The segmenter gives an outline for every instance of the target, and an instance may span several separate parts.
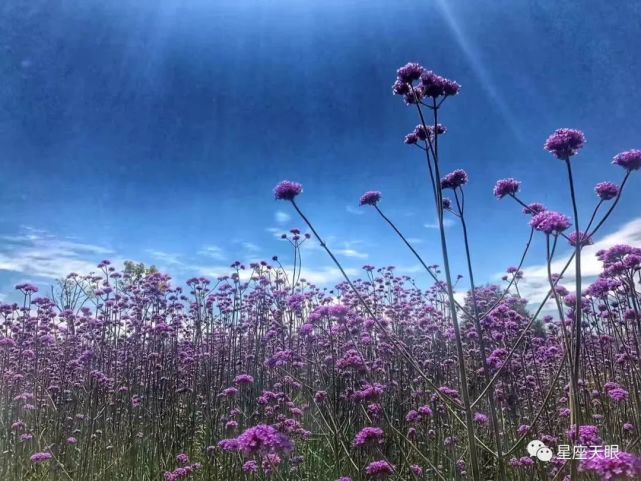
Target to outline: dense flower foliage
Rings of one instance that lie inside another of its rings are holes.
[[[641,460],[636,456],[626,452],[621,452],[615,457],[608,457],[601,455],[589,458],[583,461],[581,466],[583,471],[597,474],[602,480],[609,481],[619,481],[640,479],[641,475]]]
[[[390,341],[398,335],[418,353],[422,366],[439,376],[442,392],[458,403],[451,332],[438,286],[422,291],[388,268],[365,270],[369,277],[356,283],[363,296],[380,306],[387,324],[382,332],[374,325],[344,283],[336,286],[342,300],[338,305],[327,292],[301,280],[293,293],[284,270],[262,262],[211,282],[203,277],[190,280],[188,288],[173,287],[168,276],[155,272],[137,280],[105,263],[98,274],[68,276],[56,300],[25,293],[27,310],[16,304],[0,304],[1,336],[2,395],[10,400],[3,415],[11,415],[11,434],[2,438],[4,448],[18,449],[35,464],[59,460],[80,477],[86,468],[73,462],[88,445],[103,453],[93,463],[106,469],[112,459],[122,459],[133,447],[156,446],[173,455],[175,464],[148,466],[149,473],[160,469],[169,480],[217,476],[217,472],[293,470],[301,473],[316,469],[307,452],[331,452],[331,444],[317,443],[316,436],[330,428],[321,420],[349,416],[354,427],[339,436],[366,473],[380,477],[391,475],[404,455],[415,463],[411,473],[432,471],[411,448],[398,449],[405,438],[435,460],[459,452],[455,438],[461,438],[447,406],[413,370],[412,366],[395,355]],[[558,443],[571,442],[572,428],[562,413],[567,405],[564,379],[554,383],[553,373],[561,361],[563,348],[560,322],[549,317],[528,329],[527,301],[513,292],[503,297],[498,286],[479,288],[475,294],[480,309],[489,309],[482,327],[491,347],[488,364],[499,376],[496,402],[505,415],[508,437],[515,441],[522,432]],[[630,342],[616,343],[619,331],[635,336],[639,315],[628,320],[638,298],[627,280],[641,269],[641,249],[616,245],[598,254],[605,271],[586,291],[592,327],[586,333],[586,349],[595,365],[614,359],[607,384],[600,389],[597,378],[585,377],[581,395],[600,402],[591,404],[591,415],[597,424],[580,428],[583,441],[623,443],[634,435],[636,399],[628,394],[638,354]],[[473,325],[466,319],[462,325],[470,371],[481,369],[474,355],[479,348]],[[523,428],[522,423],[540,409],[556,423]],[[506,348],[524,331],[529,345],[518,349],[514,359],[508,359]],[[481,436],[489,436],[487,406],[474,415]],[[79,297],[61,310],[59,300],[81,288],[90,298]],[[346,458],[336,460],[344,476],[357,477]],[[617,464],[596,461],[583,468],[618,470]],[[544,404],[545,395],[550,389],[557,402]],[[50,447],[50,452],[37,452],[35,441]],[[239,312],[233,306],[242,298],[246,308]],[[218,395],[236,385],[235,396]],[[520,403],[520,393],[527,393],[529,403]],[[620,426],[618,431],[604,430],[605,426]],[[525,460],[511,465],[520,470]]]

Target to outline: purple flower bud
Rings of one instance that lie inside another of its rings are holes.
[[[535,215],[540,213],[546,210],[544,205],[540,203],[531,203],[524,207],[523,209],[523,213],[526,214],[531,215]]]
[[[614,157],[612,163],[620,166],[630,172],[634,170],[638,170],[641,169],[641,150],[633,149],[618,154]]]
[[[397,75],[398,81],[405,83],[411,83],[418,80],[421,76],[421,75],[425,70],[422,66],[417,63],[408,63],[397,70]]]
[[[394,95],[406,95],[410,93],[411,89],[409,84],[400,80],[396,80],[392,87],[392,88]]]
[[[599,198],[604,201],[614,199],[619,193],[619,187],[615,184],[611,182],[600,182],[595,187],[595,191]]]
[[[382,196],[381,192],[377,191],[368,191],[362,195],[359,202],[360,206],[368,205],[375,206],[380,200]]]
[[[570,227],[570,219],[566,216],[560,213],[551,211],[545,211],[534,216],[530,222],[530,225],[536,230],[549,234],[559,234]]]
[[[445,95],[449,96],[458,94],[461,87],[457,82],[447,79],[430,71],[426,71],[421,74],[421,82],[426,96],[434,98]]]
[[[404,143],[408,145],[413,145],[417,143],[419,139],[416,133],[415,132],[411,132],[405,136]]]
[[[176,461],[181,465],[185,465],[189,463],[189,459],[188,455],[184,453],[181,453],[176,456]]]
[[[474,414],[474,418],[473,418],[475,422],[483,426],[487,425],[489,423],[489,419],[487,415],[478,412]]]
[[[448,174],[441,179],[441,189],[455,189],[464,185],[468,182],[468,176],[466,172],[462,169],[458,169]]]
[[[581,462],[580,470],[597,474],[600,479],[607,480],[639,479],[641,475],[641,459],[634,455],[626,452],[619,452],[614,456],[607,456],[601,453],[593,457],[589,457]]]
[[[517,193],[520,188],[521,182],[516,180],[517,179],[510,178],[498,180],[494,188],[494,195],[499,199],[501,199],[508,195],[513,195]]]
[[[384,432],[381,428],[375,427],[365,427],[358,433],[356,435],[352,443],[353,446],[358,447],[370,446],[380,444],[384,441]]]
[[[303,191],[302,185],[298,183],[285,180],[277,185],[274,189],[274,193],[275,199],[280,200],[287,200],[291,201]]]
[[[33,454],[30,458],[30,459],[34,464],[38,464],[47,461],[51,460],[53,457],[52,453],[46,452],[40,452]]]
[[[568,159],[579,151],[585,143],[585,135],[581,131],[573,129],[563,128],[555,131],[545,142],[544,148],[560,159]]]
[[[585,233],[583,232],[579,232],[579,237],[581,240],[581,246],[585,246],[594,244],[592,238]],[[568,240],[571,246],[576,246],[577,244],[577,232],[575,231],[568,236]]]
[[[384,460],[378,460],[370,463],[366,468],[366,474],[371,477],[379,479],[392,475],[394,472],[394,466],[388,462]]]

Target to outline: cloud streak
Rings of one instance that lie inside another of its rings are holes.
[[[180,266],[184,264],[179,254],[168,253],[163,251],[157,250],[149,249],[145,251],[154,259],[158,261],[164,265],[173,266]]]
[[[333,286],[337,283],[342,282],[344,278],[338,268],[330,266],[325,266],[314,269],[303,267],[301,278],[306,280],[308,282],[319,285]],[[345,272],[352,278],[356,277],[359,273],[358,269],[352,268],[345,268]],[[288,268],[289,271],[292,268]]]
[[[596,257],[596,253],[600,250],[609,248],[618,244],[629,244],[635,246],[641,246],[641,218],[637,218],[619,227],[619,229],[593,244],[582,249],[581,266],[585,286],[595,279],[601,271],[601,264]],[[523,268],[524,278],[519,285],[521,294],[534,302],[542,302],[549,289],[549,284],[547,278],[547,264],[536,264]],[[565,253],[552,261],[552,273],[560,273],[571,256],[571,251],[569,246]],[[561,283],[572,292],[575,282],[575,265],[573,261],[568,268]]]
[[[364,259],[368,258],[368,254],[364,252],[361,252],[351,248],[347,248],[343,249],[337,249],[335,252],[340,255],[347,257],[353,258]]]
[[[214,245],[210,245],[202,248],[198,253],[199,255],[211,258],[217,260],[221,261],[227,259],[222,248],[218,246]]]
[[[349,204],[345,206],[346,211],[350,214],[357,215],[363,215],[364,213],[363,209],[361,208],[356,207],[352,205]]]
[[[277,211],[275,214],[275,220],[279,225],[285,224],[291,220],[291,215],[285,212],[281,211]]]
[[[301,278],[306,280],[307,282],[321,286],[332,287],[336,284],[344,280],[343,276],[338,268],[329,265],[316,268],[312,268],[303,266]],[[202,266],[195,269],[198,275],[214,279],[230,274],[234,272],[229,266],[217,265],[211,266]],[[251,269],[246,269],[239,272],[241,281],[249,281],[253,272]],[[354,277],[359,274],[359,270],[354,268],[346,268],[345,271],[350,277]],[[293,265],[284,265],[283,267],[288,274],[291,281],[291,274],[294,270]]]
[[[24,233],[16,236],[0,236],[2,243],[0,250],[0,271],[6,271],[24,274],[28,276],[47,279],[54,279],[62,277],[72,272],[83,273],[93,272],[97,270],[96,266],[103,258],[108,257],[117,262],[123,260],[114,258],[114,251],[105,247],[77,242],[69,239],[59,238],[43,231],[33,229],[26,227]]]
[[[433,221],[435,222],[429,223],[429,222],[424,224],[424,227],[428,229],[439,229],[439,225],[437,220]],[[446,228],[450,227],[454,225],[454,221],[450,218],[446,217],[443,222],[444,227]]]

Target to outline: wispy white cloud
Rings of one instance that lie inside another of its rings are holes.
[[[275,221],[279,224],[285,224],[291,220],[291,215],[285,212],[281,211],[277,211],[275,214]]]
[[[307,267],[303,266],[301,278],[311,283],[321,286],[332,286],[344,279],[339,269],[329,265],[316,268]],[[228,266],[216,265],[211,266],[201,266],[196,269],[196,274],[213,279],[223,276],[236,272]],[[247,281],[251,278],[252,272],[250,269],[240,270],[240,277],[241,281]],[[347,268],[345,270],[350,277],[356,277],[359,273],[359,269]],[[293,271],[293,265],[284,265],[283,267],[290,276]]]
[[[641,246],[641,218],[637,218],[621,226],[621,227],[616,231],[595,242],[593,245],[585,247],[582,251],[581,264],[582,275],[584,282],[591,282],[601,271],[602,266],[596,257],[596,252],[603,249],[607,249],[618,244],[629,244],[635,246]],[[532,301],[539,302],[544,298],[549,289],[547,277],[547,265],[543,263],[529,266],[523,268],[524,278],[519,285],[520,293]],[[571,253],[570,246],[552,262],[552,273],[560,273],[570,257]],[[575,265],[573,261],[567,270],[561,283],[572,292],[575,282]]]
[[[241,244],[242,246],[247,252],[254,253],[258,252],[262,250],[261,247],[251,242],[242,242]]]
[[[18,235],[0,237],[0,270],[20,273],[37,278],[54,279],[62,277],[72,272],[83,273],[95,272],[97,263],[106,258],[118,263],[122,263],[122,259],[118,258],[112,250],[103,246],[82,243],[68,238],[61,238],[40,230],[29,228],[24,228],[24,232]]]
[[[438,221],[435,218],[434,222],[429,222],[424,224],[424,227],[430,229],[438,229],[439,227]],[[454,225],[454,220],[448,217],[445,217],[443,223],[445,228],[452,227],[450,226]]]
[[[368,258],[368,254],[364,252],[361,252],[355,249],[349,248],[345,248],[343,249],[336,249],[335,252],[340,255],[347,257],[354,258],[364,259]]]
[[[109,248],[103,246],[84,243],[68,238],[62,238],[46,232],[29,229],[17,235],[8,235],[0,236],[0,271],[6,271],[22,274],[27,281],[50,283],[52,279],[62,278],[72,272],[83,274],[97,271],[97,264],[104,259],[110,259],[117,268],[121,267],[125,259]],[[157,263],[161,269],[167,269],[182,276],[201,275],[214,279],[219,276],[231,274],[233,270],[223,262],[203,265],[188,256],[158,249],[149,249],[144,252],[149,260]],[[330,265],[318,267],[311,267],[304,265],[302,277],[313,284],[331,286],[342,280],[342,275],[338,269]],[[355,248],[362,243],[356,240],[340,243],[336,253],[354,258],[363,258],[368,255]],[[207,245],[197,252],[203,258],[208,257],[216,261],[224,261],[226,256],[222,248],[215,245]],[[261,248],[250,242],[236,242],[247,253],[256,253]],[[248,280],[252,272],[249,268],[241,272],[241,279]],[[359,269],[347,268],[348,276],[359,276]],[[309,241],[304,243],[315,249],[321,248],[316,241]],[[284,266],[289,272],[293,272],[293,266]]]
[[[417,263],[418,264],[403,266],[397,266],[395,270],[398,274],[412,275],[425,272],[425,271],[422,265]]]
[[[274,236],[275,238],[280,239],[283,233],[285,233],[283,229],[275,227],[267,227],[265,230]]]
[[[218,246],[214,245],[209,245],[202,248],[198,253],[199,255],[211,258],[217,260],[222,260],[220,261],[227,259],[222,248]]]
[[[236,271],[227,265],[213,265],[211,266],[193,266],[192,269],[195,274],[206,277],[211,279],[215,279],[223,276],[230,275]],[[241,270],[239,274],[241,281],[248,281],[251,277],[253,271],[249,269],[244,269],[246,270]]]
[[[460,305],[464,305],[467,293],[468,292],[462,291],[455,291],[454,294],[455,301]]]
[[[181,255],[177,254],[165,252],[160,250],[149,249],[145,251],[149,255],[155,260],[165,265],[170,266],[180,266],[185,264],[181,259]]]
[[[327,246],[334,251],[339,248],[350,248],[349,243],[345,242],[340,243],[335,236],[329,236],[323,238]],[[312,236],[311,238],[303,243],[301,247],[302,250],[311,251],[325,251],[315,237]]]
[[[338,242],[334,236],[330,236],[325,241],[327,245],[335,254],[351,258],[364,259],[369,257],[368,253],[357,247],[363,245],[363,241],[359,240],[355,240]],[[304,243],[302,246],[303,249],[309,251],[319,251],[323,250],[321,246],[317,241],[318,240],[312,238]]]
[[[345,208],[348,213],[355,215],[363,215],[364,213],[364,209],[348,204]]]
[[[421,244],[425,241],[424,240],[420,238],[413,237],[411,238],[407,238],[408,242],[413,245],[417,244]]]
[[[342,282],[344,278],[338,268],[331,266],[324,266],[326,267],[315,268],[315,269],[303,267],[301,278],[306,280],[307,282],[323,286],[332,286],[337,283]],[[359,270],[354,268],[344,268],[347,275],[353,278],[359,275]]]

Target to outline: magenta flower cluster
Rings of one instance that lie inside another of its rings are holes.
[[[521,182],[516,180],[517,179],[510,178],[497,181],[493,191],[496,198],[502,199],[507,196],[514,195],[518,192],[520,188]]]
[[[238,451],[247,456],[250,456],[258,453],[262,454],[271,453],[287,453],[293,449],[293,445],[286,435],[280,432],[272,426],[262,424],[247,429],[233,441],[237,447]]]
[[[544,149],[551,153],[560,159],[568,159],[578,153],[578,151],[585,145],[585,135],[581,131],[573,129],[564,128],[558,129],[545,141]]]
[[[275,199],[280,200],[287,200],[291,201],[295,199],[298,195],[302,193],[303,189],[302,185],[298,183],[286,180],[284,180],[277,185],[274,189],[274,193]]]
[[[604,201],[611,200],[617,197],[619,193],[619,187],[615,184],[611,182],[599,182],[595,187],[595,191],[597,195],[600,199]]]
[[[357,433],[352,442],[353,446],[361,447],[381,444],[384,440],[384,432],[381,428],[377,427],[366,427]]]
[[[464,186],[468,181],[468,176],[466,172],[462,169],[458,169],[448,174],[441,179],[441,185],[442,189],[455,189]]]
[[[641,170],[641,150],[633,149],[634,150],[627,151],[617,154],[614,158],[612,162],[614,164],[622,167],[628,171]]]
[[[626,452],[621,452],[614,456],[607,456],[603,453],[593,457],[591,455],[581,462],[581,469],[585,472],[595,474],[603,481],[615,481],[636,480],[641,478],[641,459],[634,455]]]
[[[547,234],[553,234],[558,235],[570,227],[571,223],[570,219],[563,214],[552,211],[544,211],[538,214],[537,214],[531,219],[530,224],[535,230],[543,232]]]
[[[435,99],[439,97],[444,97],[457,95],[460,91],[461,87],[457,82],[443,77],[431,71],[429,71],[417,63],[409,63],[397,70],[397,77],[396,81],[393,85],[393,94],[403,96],[407,104],[414,104],[419,103],[425,98],[430,98]]]
[[[370,191],[363,194],[360,199],[359,204],[362,206],[368,205],[373,206],[377,205],[381,199],[382,195],[379,191]]]

